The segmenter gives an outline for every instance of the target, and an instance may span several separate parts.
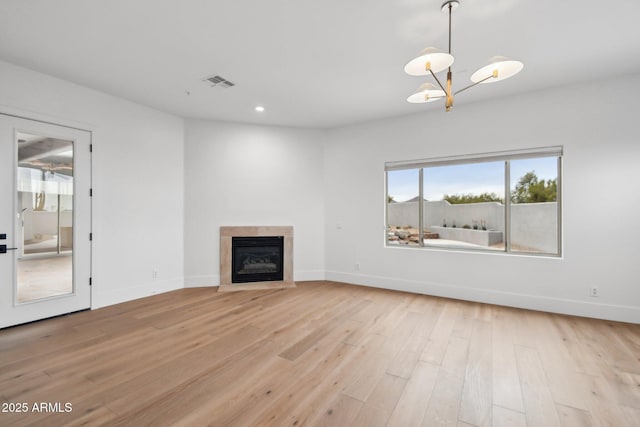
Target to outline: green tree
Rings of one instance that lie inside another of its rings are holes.
[[[528,203],[551,202],[555,202],[557,199],[557,180],[540,180],[535,173],[535,171],[531,171],[526,173],[519,179],[511,196],[512,203]]]
[[[452,204],[482,203],[487,202],[497,202],[504,203],[504,200],[494,193],[485,193],[479,194],[471,194],[473,193],[452,195],[445,194],[442,198]]]

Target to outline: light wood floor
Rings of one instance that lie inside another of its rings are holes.
[[[186,289],[131,302],[0,331],[0,401],[5,402],[70,402],[72,413],[0,414],[0,425],[204,426],[304,425],[363,426],[556,426],[640,426],[640,325],[627,324],[556,315],[327,282],[306,282],[293,289],[219,293],[214,289]]]

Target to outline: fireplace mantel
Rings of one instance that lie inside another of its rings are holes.
[[[224,226],[220,228],[220,285],[218,290],[222,292],[248,290],[278,288],[287,288],[296,287],[293,278],[293,226]],[[232,283],[232,237],[259,237],[262,236],[284,236],[283,281],[276,281],[245,283]]]

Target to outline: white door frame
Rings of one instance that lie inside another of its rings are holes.
[[[74,233],[74,297],[80,290],[81,303],[64,304],[60,306],[73,307],[60,313],[51,310],[47,305],[52,306],[57,298],[38,300],[29,303],[17,304],[14,293],[16,277],[17,254],[5,254],[0,256],[9,256],[12,260],[2,264],[11,266],[12,283],[1,286],[11,286],[11,309],[19,311],[17,316],[0,316],[0,328],[66,313],[82,309],[89,309],[92,305],[91,287],[84,280],[91,280],[92,270],[92,242],[88,240],[92,229],[92,200],[90,196],[84,202],[80,210],[76,209],[74,199],[74,228],[77,224],[84,223],[78,229],[78,233]],[[17,130],[38,132],[39,127],[44,134],[55,133],[56,128],[61,130],[61,137],[79,142],[74,145],[74,150],[90,150],[88,154],[83,153],[76,159],[80,160],[84,156],[81,167],[82,173],[81,180],[74,180],[74,194],[81,192],[87,194],[92,187],[92,157],[90,152],[92,147],[93,131],[91,127],[66,120],[55,119],[47,116],[24,112],[8,107],[0,106],[0,117],[6,122],[15,121],[11,152],[15,153],[12,157],[17,158],[17,148],[15,134]],[[0,242],[2,244],[18,243],[22,247],[21,233],[22,227],[19,227],[19,221],[13,211],[13,230],[6,230],[14,235],[8,240]],[[10,204],[15,212],[17,198],[15,176],[15,170],[13,170],[14,177],[11,181],[13,197]],[[5,287],[5,291],[0,292],[3,296],[2,311],[5,310],[7,292]],[[76,249],[84,248],[81,255],[76,255]],[[76,263],[79,258],[83,267],[76,267]],[[80,214],[84,217],[82,221],[75,221]],[[78,139],[67,136],[69,135],[79,135]],[[79,241],[84,238],[88,239],[86,243]],[[11,169],[15,169],[18,164],[13,164]],[[2,276],[8,277],[7,271]]]

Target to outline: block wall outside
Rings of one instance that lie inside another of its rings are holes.
[[[511,243],[527,249],[550,253],[557,252],[557,203],[553,202],[546,203],[512,204],[511,209]],[[446,224],[449,228],[455,224],[458,229],[466,225],[473,227],[474,221],[479,227],[484,220],[487,229],[504,232],[504,205],[496,202],[465,204],[451,204],[446,201],[424,201],[424,226],[427,231],[431,227],[440,227]],[[419,207],[417,202],[400,202],[388,204],[388,225],[418,228]]]

